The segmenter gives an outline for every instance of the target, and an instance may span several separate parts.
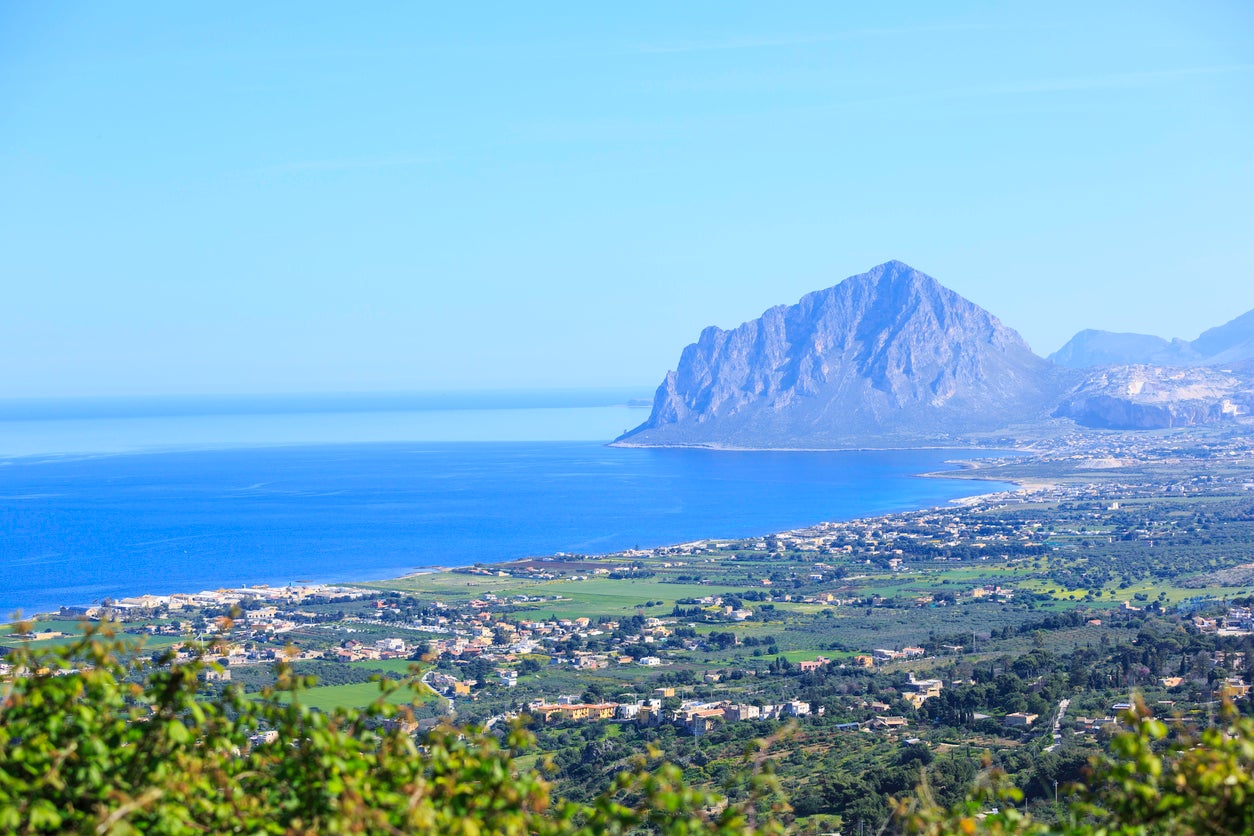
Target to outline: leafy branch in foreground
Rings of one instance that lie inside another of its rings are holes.
[[[761,775],[761,790],[742,806],[684,786],[678,768],[641,759],[589,805],[551,799],[549,783],[533,771],[519,769],[513,757],[531,738],[522,728],[513,728],[504,740],[471,730],[435,729],[419,744],[403,730],[413,713],[384,700],[397,684],[381,681],[381,697],[363,710],[316,711],[301,703],[301,692],[313,684],[280,663],[277,685],[251,700],[232,686],[214,695],[201,690],[201,677],[216,665],[206,661],[209,645],[186,662],[169,653],[146,660],[138,645],[116,639],[107,627],[91,629],[71,645],[43,652],[19,648],[6,657],[13,673],[0,686],[0,832],[193,833],[213,832],[304,833],[579,834],[645,832],[664,834],[739,834],[779,832],[771,821],[755,821],[754,803],[765,797],[769,781]]]
[[[1173,727],[1153,717],[1140,700],[1122,718],[1131,727],[1113,738],[1110,754],[1093,763],[1090,781],[1074,788],[1061,822],[1045,823],[1013,807],[1023,797],[998,770],[987,770],[966,802],[948,811],[931,802],[926,786],[913,798],[898,802],[897,819],[907,833],[937,836],[950,833],[1031,836],[1054,833],[1063,836],[1240,836],[1254,832],[1254,719],[1240,716],[1230,704],[1224,704],[1220,725],[1196,731],[1180,723]]]

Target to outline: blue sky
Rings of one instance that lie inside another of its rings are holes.
[[[994,312],[1046,354],[1083,326],[1191,337],[1254,306],[1254,5],[1243,2],[1175,3],[408,4],[11,3],[0,5],[0,394],[11,396],[225,392],[298,392],[654,385],[705,325],[731,326],[893,257],[908,262]]]

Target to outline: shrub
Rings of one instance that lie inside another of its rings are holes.
[[[755,823],[756,809],[684,787],[677,767],[639,761],[635,769],[619,775],[609,790],[587,805],[551,799],[550,784],[535,772],[518,768],[513,756],[530,738],[521,728],[513,728],[503,740],[472,730],[438,728],[419,743],[404,730],[411,711],[383,700],[399,684],[381,680],[381,698],[365,710],[316,711],[302,704],[301,693],[313,683],[280,663],[277,685],[250,699],[234,686],[214,695],[201,691],[200,676],[211,667],[204,648],[189,661],[176,662],[172,654],[146,659],[137,645],[118,640],[104,627],[63,648],[38,652],[17,649],[7,659],[13,669],[0,695],[0,832],[190,833],[290,833],[590,834],[594,833],[729,834],[775,832],[773,823]]]

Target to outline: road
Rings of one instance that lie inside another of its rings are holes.
[[[1063,698],[1060,702],[1058,710],[1053,722],[1052,731],[1052,743],[1043,751],[1051,752],[1061,743],[1060,724],[1070,703],[1070,699]]]

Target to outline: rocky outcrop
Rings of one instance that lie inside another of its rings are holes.
[[[1071,418],[1083,426],[1111,429],[1161,429],[1209,424],[1248,415],[1254,403],[1254,389],[1248,377],[1232,372],[1203,367],[1189,369],[1138,365],[1106,367],[1095,371],[1065,397],[1056,412],[1056,416]]]
[[[644,445],[710,445],[784,448],[845,446],[885,440],[895,444],[936,441],[1047,416],[1076,376],[1035,355],[1018,334],[988,312],[907,265],[893,260],[827,289],[806,295],[796,305],[776,307],[734,329],[707,328],[682,354],[679,363],[658,388],[649,421],[619,439],[618,443]]]

